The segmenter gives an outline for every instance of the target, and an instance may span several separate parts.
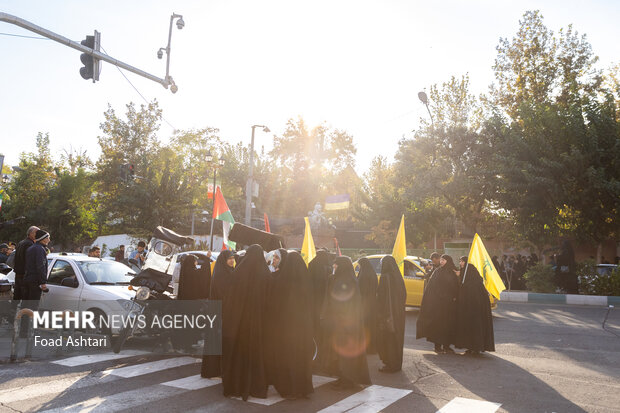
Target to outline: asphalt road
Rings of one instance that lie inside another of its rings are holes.
[[[616,412],[620,411],[620,309],[556,305],[501,303],[494,313],[496,352],[479,356],[455,355],[436,355],[432,350],[432,344],[415,338],[415,325],[418,309],[410,309],[407,313],[404,366],[402,372],[391,374],[377,372],[381,363],[376,356],[368,356],[373,386],[357,391],[336,391],[328,385],[329,378],[315,376],[315,393],[307,400],[281,400],[275,393],[266,400],[241,401],[222,397],[221,382],[198,378],[200,366],[193,357],[166,357],[145,352],[146,344],[137,342],[119,356],[101,355],[90,357],[46,357],[18,363],[8,363],[5,342],[0,343],[0,412],[35,411],[146,411],[290,412],[370,412],[374,411],[399,412]]]

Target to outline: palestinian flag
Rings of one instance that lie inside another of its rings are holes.
[[[230,229],[234,224],[235,222],[230,210],[224,198],[219,186],[216,187],[213,215],[214,218],[223,221],[223,238],[224,240],[223,249],[229,248],[234,249],[236,246],[235,242],[229,241],[228,236]]]
[[[0,209],[1,211],[2,202],[4,194],[4,190],[0,190]]]

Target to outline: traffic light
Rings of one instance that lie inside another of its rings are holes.
[[[128,171],[130,181],[135,179],[135,171],[134,164],[129,164],[128,167]]]
[[[84,66],[80,68],[80,74],[85,80],[93,79],[93,83],[99,80],[100,64],[100,60],[86,53],[82,53],[80,56],[80,60]],[[83,41],[82,39],[81,44],[97,52],[100,52],[100,32],[95,31],[93,36],[87,36]]]

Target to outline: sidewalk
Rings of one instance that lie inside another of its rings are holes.
[[[564,294],[554,294],[536,293],[521,291],[502,291],[500,298],[500,302],[542,303],[547,304],[563,304],[576,305],[599,306],[620,306],[620,296],[600,296],[586,295]]]

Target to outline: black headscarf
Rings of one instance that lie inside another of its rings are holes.
[[[244,258],[235,269],[232,275],[233,280],[223,300],[222,329],[222,346],[223,350],[222,377],[225,396],[234,397],[242,397],[245,401],[250,396],[262,398],[267,398],[267,383],[265,371],[264,325],[266,292],[270,276],[270,272],[266,263],[263,250],[260,246],[255,244],[248,248]]]
[[[367,337],[367,354],[376,354],[377,324],[376,312],[378,280],[377,275],[372,265],[368,259],[364,257],[358,261],[359,266],[358,281],[362,302],[364,323]]]
[[[407,293],[403,277],[395,260],[392,256],[388,255],[383,258],[381,262],[381,275],[377,295],[377,309],[379,328],[378,352],[381,359],[385,364],[388,371],[400,371],[402,366],[406,316],[405,309],[406,299]]]
[[[368,368],[365,351],[366,347],[361,300],[361,296],[352,264],[349,257],[338,257],[334,262],[337,266],[333,276],[329,278],[321,320],[324,325],[326,333],[324,347],[328,352],[325,356],[324,362],[328,371],[346,381],[359,384],[370,384]]]

